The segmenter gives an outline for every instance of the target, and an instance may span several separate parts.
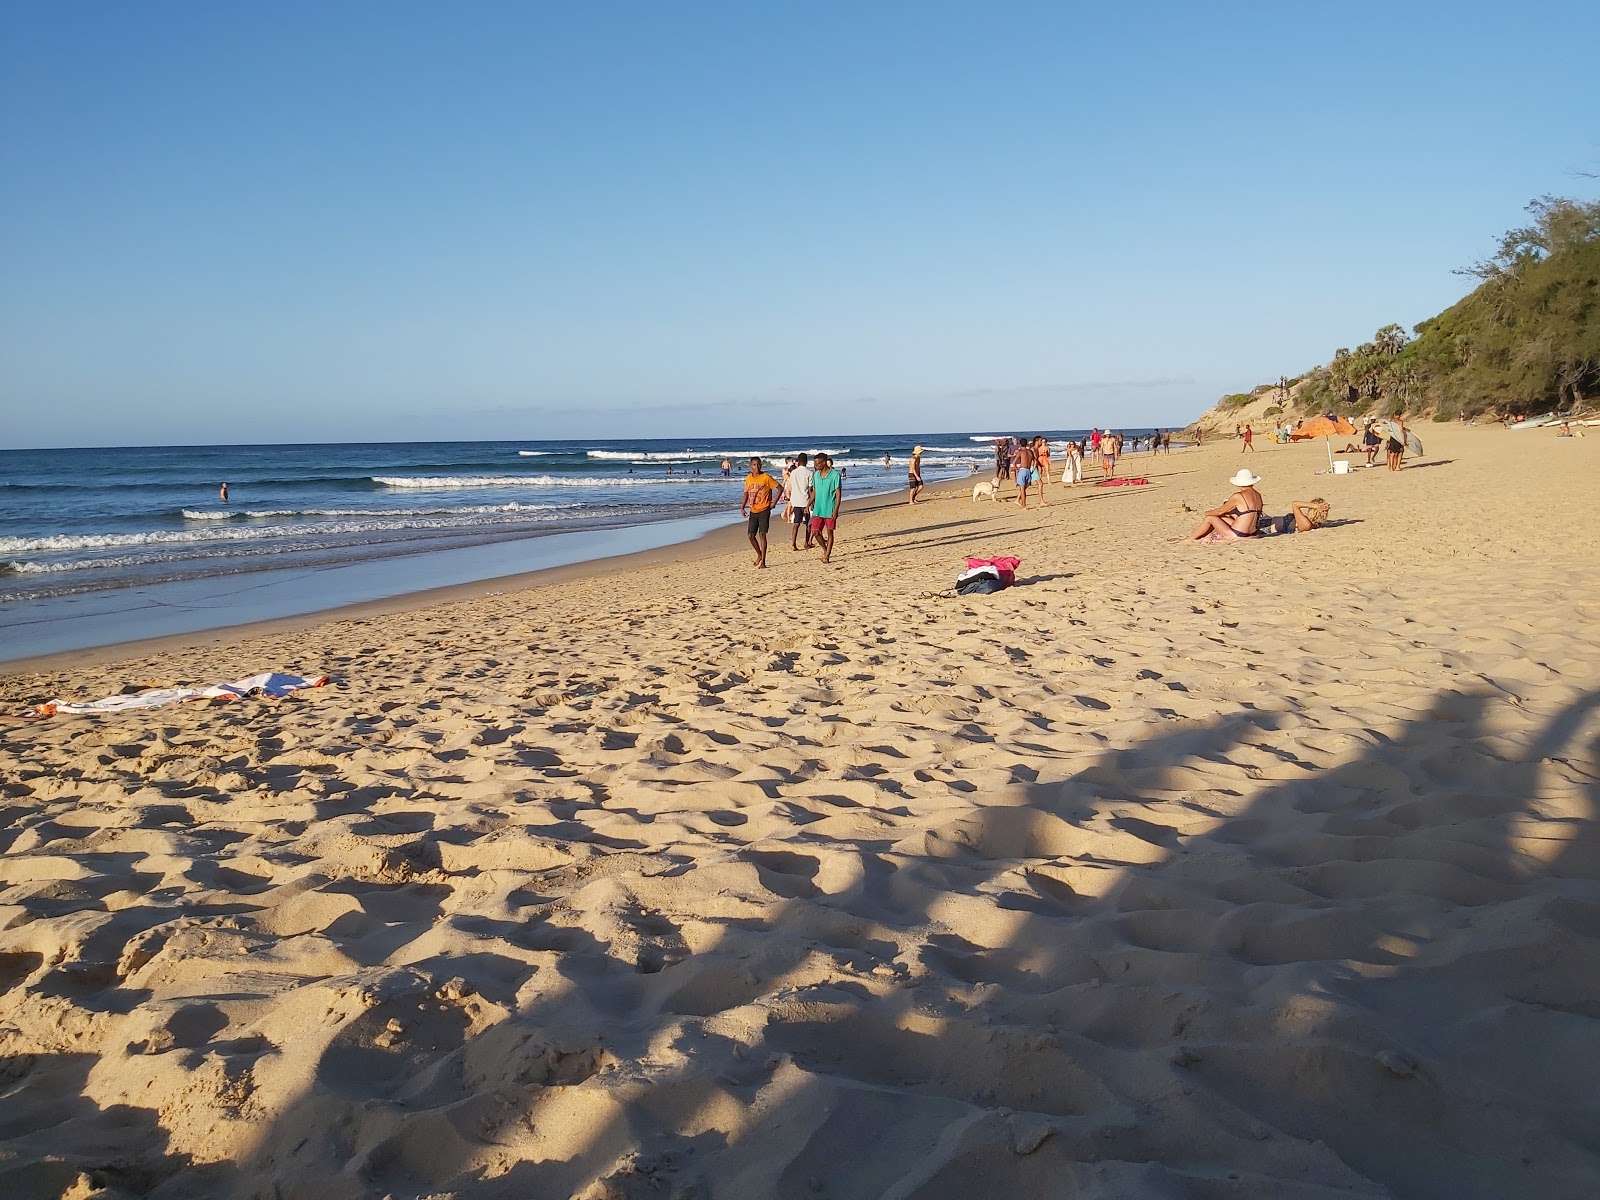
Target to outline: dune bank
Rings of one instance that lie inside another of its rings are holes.
[[[253,700],[0,727],[0,1192],[13,1196],[468,1197],[1590,1197],[1600,1191],[1600,599],[1594,504],[1600,441],[1433,427],[1421,464],[1329,477],[1322,445],[1256,446],[1269,512],[1325,494],[1334,520],[1316,533],[1212,547],[1178,541],[1242,461],[1236,442],[1123,463],[1150,487],[1059,489],[1041,511],[972,501],[965,489],[843,520],[833,566],[778,546],[762,573],[737,549],[417,607],[0,677],[4,707],[275,669],[331,674],[329,686],[276,703]],[[1019,587],[958,599],[950,588],[966,554],[1020,554]]]

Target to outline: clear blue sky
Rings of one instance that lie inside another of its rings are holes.
[[[1535,195],[1598,193],[1600,109],[1584,56],[1600,41],[1600,3],[1119,4],[892,3],[141,3],[8,0],[0,20],[0,446],[269,441],[793,433],[1182,423],[1226,392],[1314,365],[1393,320],[1410,326],[1466,292],[1454,269],[1485,255]]]

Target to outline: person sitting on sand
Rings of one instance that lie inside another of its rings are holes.
[[[1236,489],[1224,504],[1206,512],[1203,522],[1192,534],[1190,540],[1233,540],[1256,535],[1264,504],[1262,496],[1254,487],[1261,479],[1246,468],[1241,468],[1229,481]]]
[[[1329,502],[1320,497],[1305,501],[1292,501],[1289,513],[1279,518],[1266,518],[1261,525],[1262,532],[1282,534],[1307,532],[1324,524],[1331,510]]]

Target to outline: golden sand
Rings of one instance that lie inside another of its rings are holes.
[[[1328,476],[1322,444],[1128,456],[1148,488],[1051,488],[1049,508],[1025,512],[948,488],[926,505],[845,514],[832,567],[776,544],[765,573],[724,543],[682,548],[623,571],[134,652],[0,678],[7,712],[41,701],[280,669],[333,675],[332,685],[277,704],[253,700],[0,728],[0,1196],[520,1197],[1592,1197],[1600,1193],[1600,557],[1594,517],[1600,438],[1424,426],[1428,457],[1404,471]],[[1269,513],[1316,494],[1333,501],[1333,523],[1316,533],[1213,547],[1179,541],[1243,460],[1261,474]],[[1020,587],[991,597],[951,595],[966,554],[1021,555]]]

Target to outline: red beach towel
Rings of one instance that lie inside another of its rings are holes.
[[[967,566],[969,571],[988,566],[994,567],[1003,583],[1008,587],[1014,585],[1016,568],[1020,565],[1021,559],[1012,555],[992,558],[967,557]]]

